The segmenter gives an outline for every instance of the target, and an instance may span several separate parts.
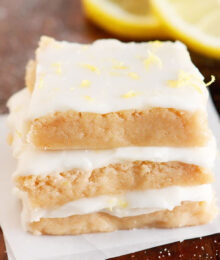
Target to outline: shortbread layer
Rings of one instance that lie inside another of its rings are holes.
[[[131,110],[101,114],[86,112],[78,112],[74,111],[62,112],[58,112],[30,121],[27,118],[30,105],[31,95],[25,89],[12,97],[8,103],[12,116],[12,120],[19,121],[19,130],[17,130],[24,142],[31,143],[35,146],[42,149],[109,149],[117,147],[134,146],[160,146],[183,147],[189,147],[202,146],[206,144],[210,138],[210,135],[207,124],[206,114],[201,111],[182,111],[171,108],[158,108],[158,107],[146,109],[142,111],[138,110]]]
[[[183,202],[180,207],[179,205],[172,210],[162,210],[148,214],[120,218],[106,213],[100,212],[83,215],[76,215],[63,218],[43,218],[38,221],[34,222],[28,224],[28,230],[34,234],[65,235],[73,235],[98,232],[111,232],[117,230],[151,227],[164,228],[171,228],[188,226],[205,224],[211,221],[216,216],[216,207],[214,203],[198,202]]]
[[[146,161],[135,161],[131,162],[127,162],[109,165],[105,167],[96,169],[92,171],[85,171],[76,169],[56,174],[44,175],[34,175],[30,174],[25,176],[15,176],[14,178],[17,188],[27,193],[34,207],[44,207],[42,208],[59,206],[74,200],[103,195],[112,195],[129,191],[151,189],[159,189],[175,185],[184,186],[193,186],[205,184],[213,182],[213,176],[210,171],[198,166],[177,162],[157,163]]]
[[[184,111],[179,111],[174,109],[158,108],[152,108],[144,111],[134,111],[136,110],[116,112],[107,114],[81,113],[70,111],[62,113],[58,112],[52,115],[36,119],[31,122],[28,132],[28,142],[41,149],[48,149],[52,150],[59,149],[110,149],[118,147],[135,146],[169,146],[178,147],[201,146],[207,143],[208,137],[208,131],[206,119],[203,113],[199,112],[191,113]]]

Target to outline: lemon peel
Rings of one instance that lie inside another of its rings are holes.
[[[43,87],[44,80],[42,76],[39,78],[38,88],[40,89],[44,88]]]
[[[211,84],[215,82],[215,80],[216,80],[214,75],[211,75],[211,80],[209,82],[205,83],[206,87],[210,86]]]
[[[140,95],[140,93],[132,90],[129,91],[121,96],[121,97],[126,99],[129,98],[135,97],[139,95]]]
[[[51,66],[54,68],[57,75],[61,75],[62,73],[61,63],[57,62],[53,63]]]
[[[91,102],[95,100],[90,96],[86,95],[84,97],[86,100]]]
[[[80,87],[84,88],[88,88],[91,84],[92,83],[88,80],[82,80],[81,85],[80,83]]]
[[[200,84],[204,84],[202,83],[204,82],[195,75],[190,73],[185,72],[182,70],[180,70],[177,80],[169,80],[167,81],[167,85],[172,88],[176,88],[183,87],[187,85],[191,86],[201,94],[203,93],[201,89]],[[195,82],[196,80],[198,83],[197,85]]]
[[[161,69],[162,67],[162,62],[160,58],[155,54],[152,51],[148,50],[148,56],[144,61],[145,67],[147,71],[149,70],[150,66],[155,64],[156,65]]]
[[[90,64],[81,64],[80,66],[83,68],[90,70],[92,72],[96,72],[94,73],[100,74],[100,70],[95,66]]]
[[[139,77],[136,73],[132,72],[129,72],[127,75],[132,78],[138,80],[139,78]]]

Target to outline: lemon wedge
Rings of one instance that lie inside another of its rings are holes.
[[[189,47],[195,51],[203,54],[207,56],[216,58],[220,59],[220,0],[151,0],[151,7],[154,13],[165,27],[170,31],[170,35],[174,38],[181,40],[186,43]]]
[[[118,36],[130,39],[158,38],[164,38],[167,34],[162,27],[157,17],[153,15],[151,11],[150,6],[149,0],[82,0],[82,4],[86,15],[92,21],[103,29]]]

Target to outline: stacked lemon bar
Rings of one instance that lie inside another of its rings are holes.
[[[42,37],[36,52],[36,58],[28,64],[26,75],[26,88],[15,94],[8,102],[10,113],[8,121],[11,134],[10,139],[18,165],[13,177],[16,188],[16,193],[23,203],[22,220],[25,229],[35,234],[75,234],[147,227],[161,227],[165,228],[204,224],[212,220],[216,213],[215,201],[211,184],[213,180],[212,168],[215,156],[215,141],[208,127],[206,105],[208,94],[202,75],[192,63],[186,47],[179,42],[122,43],[116,40],[100,40],[88,45],[56,41],[52,38]]]

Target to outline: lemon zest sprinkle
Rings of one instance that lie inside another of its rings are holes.
[[[202,83],[202,80],[195,75],[194,75],[190,73],[185,72],[182,70],[181,69],[178,75],[178,79],[176,80],[169,80],[167,81],[167,85],[172,88],[177,88],[182,87],[188,85],[190,85],[191,86],[201,94],[203,93],[200,86],[198,85]],[[192,81],[196,80],[199,83],[197,84]]]
[[[127,66],[123,65],[123,63],[115,65],[112,67],[115,69],[122,69],[123,70],[129,68]]]
[[[22,137],[22,133],[16,129],[16,134],[21,138]]]
[[[112,198],[113,199],[110,199],[107,201],[108,207],[109,210],[112,211],[114,206],[116,205],[116,200]]]
[[[56,62],[52,64],[52,67],[55,68],[55,71],[57,75],[61,75],[62,73],[61,63],[57,62]]]
[[[129,72],[128,75],[130,77],[137,80],[139,79],[139,77],[136,73],[132,72]]]
[[[73,87],[68,88],[72,91],[76,89]]]
[[[156,40],[155,41],[151,41],[149,42],[152,47],[161,47],[164,43],[162,41]]]
[[[119,61],[115,59],[112,59],[113,63],[114,63],[113,67],[114,69],[118,69],[123,70],[128,68],[124,63],[124,62]]]
[[[215,82],[215,80],[216,80],[214,75],[211,75],[211,80],[210,81],[206,83],[206,87],[210,86],[211,84]]]
[[[90,64],[81,64],[81,67],[89,70],[98,74],[100,74],[100,70],[96,67]]]
[[[141,94],[138,92],[136,92],[132,90],[131,90],[129,91],[121,96],[123,97],[121,98],[130,98],[135,97]]]
[[[144,61],[146,70],[149,70],[149,67],[154,64],[158,65],[158,66],[161,70],[162,66],[162,62],[160,58],[152,52],[150,51],[148,51],[148,59],[147,57]]]
[[[119,199],[118,204],[121,208],[126,208],[128,206],[128,202],[127,201],[123,199]]]
[[[87,95],[85,95],[84,98],[89,101],[93,101],[95,100],[91,97]]]
[[[38,88],[40,89],[44,88],[43,87],[44,80],[42,76],[39,78]]]
[[[92,83],[88,80],[82,80],[81,85],[80,83],[80,87],[84,88],[88,88],[90,85]]]

